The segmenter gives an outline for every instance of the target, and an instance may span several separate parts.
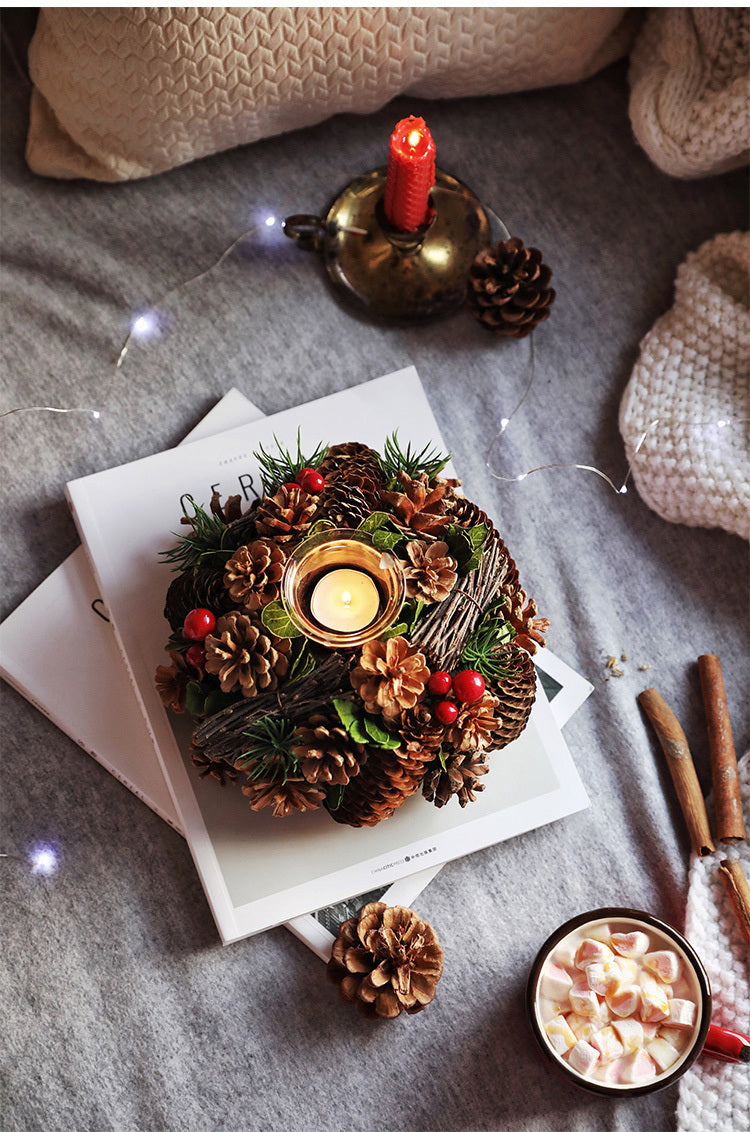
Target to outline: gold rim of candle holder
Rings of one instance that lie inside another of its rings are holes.
[[[346,528],[323,531],[303,541],[294,551],[286,562],[281,581],[281,600],[292,622],[309,639],[330,648],[346,649],[355,648],[382,635],[397,619],[405,597],[405,578],[401,566],[391,554],[377,550],[367,534]],[[339,568],[359,569],[372,578],[380,596],[380,609],[375,619],[363,628],[353,632],[340,632],[322,626],[309,612],[311,594],[317,581],[326,573]]]
[[[463,305],[469,271],[477,253],[491,241],[490,214],[471,190],[458,179],[438,169],[429,199],[435,215],[415,233],[402,233],[387,223],[382,206],[387,170],[385,166],[354,179],[337,195],[324,220],[311,216],[291,216],[284,222],[284,231],[302,247],[322,251],[328,276],[334,285],[370,315],[389,320],[420,320],[441,316]]]

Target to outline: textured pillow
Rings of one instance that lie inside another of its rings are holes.
[[[747,162],[750,149],[750,21],[746,7],[731,8],[667,8],[651,10],[633,48],[629,78],[631,87],[630,117],[637,140],[659,168],[677,177],[696,177],[732,169]]]
[[[750,261],[750,233],[737,232],[717,236],[689,255],[677,272],[674,307],[659,319],[641,343],[640,355],[621,401],[619,424],[628,455],[632,457],[633,479],[644,501],[663,518],[691,526],[718,527],[750,539]],[[631,455],[647,435],[636,457]]]
[[[621,8],[150,8],[42,8],[28,58],[34,87],[26,158],[33,171],[51,176],[116,181],[154,174],[215,152],[317,122],[338,112],[372,112],[403,92],[424,98],[479,96],[571,82],[587,77],[629,50],[630,28]]]

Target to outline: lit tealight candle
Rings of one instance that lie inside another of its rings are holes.
[[[380,606],[380,593],[373,579],[366,572],[349,568],[333,569],[323,576],[314,587],[310,601],[310,609],[313,617],[323,626],[336,632],[349,633],[363,629],[377,617]]]

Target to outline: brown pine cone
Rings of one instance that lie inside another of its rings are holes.
[[[212,494],[210,502],[210,512],[223,520],[225,524],[229,525],[241,517],[242,513],[241,502],[241,497],[239,494],[228,497],[225,504],[221,505],[221,498],[219,492],[215,490]]]
[[[518,583],[516,575],[516,585],[504,585],[501,592],[506,600],[501,614],[517,629],[514,644],[524,649],[533,656],[538,645],[545,647],[546,643],[542,634],[550,627],[549,619],[537,617],[538,609],[536,602],[528,596]]]
[[[166,595],[164,615],[174,632],[181,630],[188,612],[196,608],[207,608],[218,618],[231,604],[224,588],[222,571],[203,568],[195,573],[187,572],[176,576],[171,582]]]
[[[354,485],[349,485],[346,478],[334,481],[329,487],[328,482],[320,497],[320,506],[318,517],[330,520],[335,527],[356,529],[367,516],[377,507],[377,503],[373,506],[360,488]]]
[[[494,712],[500,725],[493,738],[494,749],[499,750],[518,737],[525,728],[532,710],[536,693],[536,676],[533,662],[528,652],[521,648],[516,648],[516,641],[508,649],[508,666],[513,669],[514,675],[490,683],[491,690],[498,704]]]
[[[274,817],[284,817],[296,811],[303,812],[319,808],[325,798],[325,792],[320,788],[300,777],[298,778],[288,778],[282,782],[257,781],[241,787],[242,791],[249,799],[251,809],[256,812],[270,806]]]
[[[366,826],[371,827],[388,818],[412,795],[417,791],[424,775],[427,762],[410,759],[406,752],[369,748],[367,762],[361,767],[360,774],[349,782],[345,789],[340,803],[336,809],[327,808],[335,821],[357,827]]]
[[[310,783],[317,784],[346,785],[360,770],[360,766],[366,759],[365,748],[351,740],[346,730],[338,721],[323,713],[315,713],[297,728],[291,750],[298,760],[303,777]]]
[[[449,553],[447,543],[440,541],[429,544],[415,538],[407,543],[406,550],[410,564],[404,567],[407,594],[411,597],[429,604],[444,601],[457,581],[457,563]]]
[[[274,496],[265,496],[253,512],[256,531],[260,536],[269,538],[280,544],[292,543],[303,538],[317,514],[319,506],[319,497],[308,493],[296,486],[281,486]]]
[[[478,253],[470,270],[467,300],[469,307],[480,322],[501,337],[522,338],[528,335],[537,324],[548,317],[556,292],[549,286],[553,272],[542,260],[542,253],[536,248],[525,248],[522,239],[512,238],[506,241],[500,241],[492,248],[483,249]]]
[[[432,709],[427,702],[420,702],[413,708],[403,713],[400,727],[404,751],[407,756],[431,760],[442,744],[445,734],[445,726],[434,717]]]
[[[363,645],[358,664],[351,670],[350,677],[353,687],[364,701],[366,710],[371,713],[381,713],[386,721],[396,721],[400,716],[402,711],[413,707],[424,695],[430,672],[426,664],[424,655],[417,646],[411,646],[406,638],[394,637],[386,641],[374,640]]]
[[[256,611],[278,598],[285,559],[284,551],[275,543],[267,539],[260,539],[238,549],[225,565],[224,584],[235,604],[244,606],[247,610]]]
[[[221,786],[225,786],[227,782],[235,782],[238,777],[238,772],[235,767],[223,760],[216,760],[209,758],[198,746],[192,745],[190,751],[192,764],[198,769],[201,778],[210,776],[219,782]]]
[[[481,698],[473,703],[458,704],[458,716],[454,723],[447,730],[447,739],[456,752],[465,752],[469,750],[485,750],[496,746],[496,739],[501,729],[502,721],[498,710],[500,701],[486,689]]]
[[[443,952],[434,930],[411,910],[400,906],[389,907],[380,901],[364,905],[357,918],[347,919],[340,927],[327,968],[327,976],[339,986],[340,997],[346,1002],[356,1004],[359,1011],[369,1018],[395,1018],[403,1011],[412,1014],[422,1011],[433,999],[443,970]]]
[[[414,480],[401,470],[397,477],[402,490],[385,491],[381,493],[382,500],[393,509],[397,517],[406,528],[439,536],[450,522],[453,499],[453,485],[451,481],[438,479],[430,483],[426,474],[422,472],[418,479]]]
[[[206,659],[205,664],[206,671],[218,676],[222,692],[231,692],[238,684],[244,697],[251,698],[264,691],[273,691],[288,672],[291,640],[274,638],[255,615],[246,615],[238,611],[233,611],[218,620],[213,632],[205,638]]]
[[[156,670],[155,677],[156,687],[163,704],[177,714],[183,714],[185,710],[186,687],[192,676],[184,659],[179,653],[170,652],[171,666],[158,665]]]
[[[357,442],[346,442],[329,447],[323,460],[316,470],[325,478],[347,468],[355,467],[364,472],[368,471],[376,479],[380,471],[377,453],[367,445]]]
[[[462,809],[469,802],[476,801],[476,793],[483,791],[485,786],[477,780],[489,771],[488,758],[486,752],[468,751],[461,753],[456,753],[445,756],[445,768],[438,760],[430,767],[424,777],[422,784],[423,796],[441,809],[455,794]]]

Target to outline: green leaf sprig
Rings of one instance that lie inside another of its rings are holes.
[[[377,722],[376,718],[365,711],[363,703],[341,698],[334,698],[333,704],[343,725],[354,742],[364,745],[372,745],[385,749],[396,749],[402,744],[399,736],[389,732]]]
[[[310,456],[304,455],[301,448],[300,429],[297,429],[296,454],[283,447],[274,433],[273,437],[278,451],[277,454],[270,453],[261,445],[253,454],[258,463],[264,494],[273,495],[282,484],[294,481],[297,474],[304,468],[316,468],[323,460],[328,450],[328,443],[321,443]]]

